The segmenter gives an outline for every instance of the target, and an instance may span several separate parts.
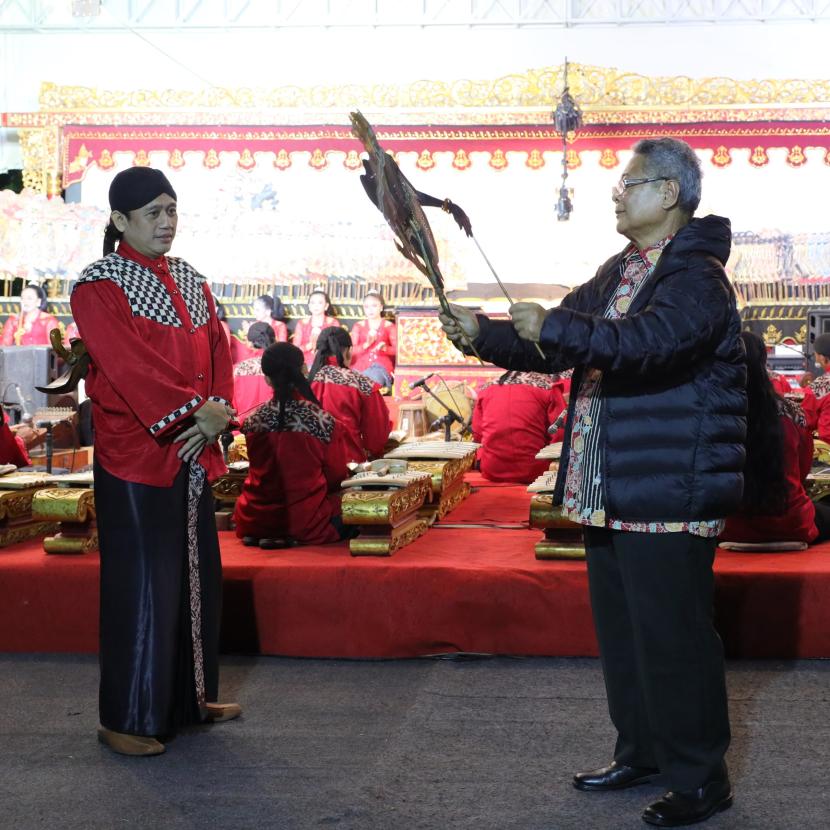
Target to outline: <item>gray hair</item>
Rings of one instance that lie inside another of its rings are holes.
[[[679,185],[678,207],[691,216],[698,207],[701,197],[701,189],[702,171],[700,161],[688,143],[677,139],[665,137],[639,140],[633,147],[633,152],[644,157],[649,176],[662,176],[677,181]]]

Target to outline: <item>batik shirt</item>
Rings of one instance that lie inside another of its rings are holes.
[[[686,532],[705,537],[714,537],[720,533],[725,523],[721,520],[678,522],[632,522],[620,517],[607,517],[604,500],[600,420],[603,403],[601,370],[586,366],[574,406],[569,459],[563,499],[563,515],[575,522],[585,525],[634,532],[664,533],[669,532]],[[656,266],[662,251],[672,238],[668,237],[655,245],[640,251],[632,243],[624,253],[621,268],[621,279],[603,315],[607,320],[625,317],[632,302]]]

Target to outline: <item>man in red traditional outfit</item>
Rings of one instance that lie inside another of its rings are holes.
[[[533,372],[509,371],[492,383],[486,385],[479,391],[472,417],[473,440],[482,444],[479,454],[479,466],[483,476],[491,481],[530,483],[549,469],[549,461],[536,459],[537,453],[551,441],[561,441],[563,436],[562,427],[552,438],[548,433],[548,429],[565,409],[563,383],[551,375]]]
[[[176,193],[160,170],[135,167],[116,175],[108,192],[112,214],[105,234],[104,257],[87,267],[74,285],[70,304],[91,358],[85,389],[92,402],[95,427],[95,494],[101,558],[100,664],[100,740],[116,752],[129,755],[154,755],[165,751],[161,740],[188,724],[232,719],[242,712],[237,704],[218,704],[218,640],[221,585],[221,566],[210,481],[226,469],[215,441],[234,413],[230,406],[233,389],[229,349],[205,278],[182,259],[166,257],[177,229]]]

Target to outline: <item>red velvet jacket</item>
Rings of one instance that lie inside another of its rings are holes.
[[[242,431],[245,435],[250,466],[249,473],[235,507],[234,518],[238,537],[272,538],[288,535],[305,544],[320,544],[339,540],[339,533],[330,521],[340,514],[340,483],[349,476],[343,428],[333,417],[311,402],[302,400],[287,401],[285,422],[282,430],[278,429],[279,404],[267,402],[243,423]]]
[[[719,537],[722,541],[745,542],[799,541],[810,542],[819,534],[815,524],[815,507],[804,489],[804,481],[811,468],[813,449],[813,439],[806,426],[803,414],[790,404],[788,408],[783,407],[780,417],[784,439],[784,452],[786,487],[788,495],[787,506],[783,514],[776,516],[750,516],[739,514],[728,517],[724,530]]]
[[[267,402],[273,397],[273,390],[268,384],[261,369],[262,350],[255,350],[252,356],[234,365],[233,371],[234,393],[233,403],[240,421],[246,418],[255,411],[258,407]]]
[[[92,401],[96,458],[109,473],[125,480],[160,487],[170,486],[182,464],[177,454],[181,446],[172,439],[192,421],[192,413],[209,398],[230,402],[233,394],[232,368],[227,341],[218,321],[207,281],[190,266],[178,258],[147,259],[122,242],[118,250],[87,267],[76,282],[71,297],[72,311],[92,360],[86,380],[86,392]],[[226,471],[219,448],[214,444],[204,450],[199,459],[211,479]]]
[[[530,372],[511,372],[504,383],[492,382],[481,389],[474,408],[472,423],[473,439],[483,445],[479,451],[480,470],[484,476],[492,481],[530,483],[549,468],[549,462],[536,460],[535,455],[550,442],[562,439],[562,428],[551,438],[546,430],[565,409],[562,383],[548,375]]]
[[[368,378],[351,369],[338,367],[334,358],[330,358],[332,365],[322,367],[315,376],[311,386],[323,409],[335,416],[345,427],[348,461],[361,462],[367,460],[367,456],[378,457],[382,454],[391,429],[389,412],[379,390],[379,386]]]
[[[397,346],[396,327],[394,323],[382,318],[379,329],[375,332],[370,331],[368,321],[360,321],[354,324],[351,331],[351,335],[353,346],[350,368],[359,372],[363,372],[374,364],[380,365],[392,375],[394,371],[395,359]]]

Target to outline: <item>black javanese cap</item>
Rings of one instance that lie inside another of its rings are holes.
[[[109,189],[109,201],[111,210],[125,213],[142,207],[164,193],[177,200],[176,192],[163,172],[157,169],[146,167],[136,166],[118,173],[114,178]]]
[[[830,357],[830,333],[824,333],[816,337],[816,338],[813,344],[814,352],[825,357]]]

